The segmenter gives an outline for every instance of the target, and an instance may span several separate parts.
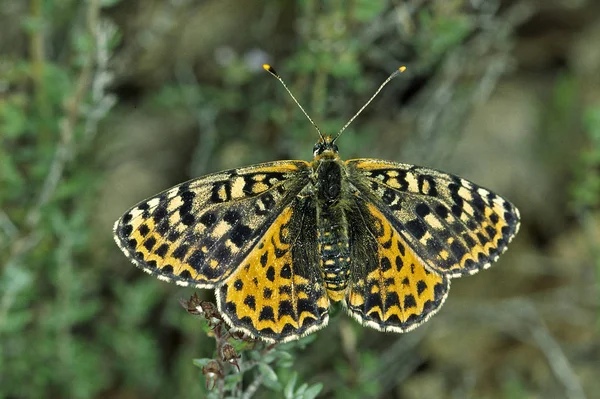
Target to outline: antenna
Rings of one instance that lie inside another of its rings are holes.
[[[274,68],[267,64],[262,64],[263,68],[272,75],[280,82],[291,97],[317,131],[321,139],[325,142],[325,138],[319,128],[304,109],[297,100],[287,86],[281,77],[277,73]]]
[[[406,70],[406,66],[401,66],[388,77],[379,87],[376,91],[371,97],[358,111],[341,129],[337,134],[332,141],[333,144],[341,134],[356,118],[373,100],[376,97],[386,84],[387,84],[398,75]]]

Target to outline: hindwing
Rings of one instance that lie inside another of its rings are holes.
[[[355,159],[346,162],[351,182],[355,185],[363,199],[373,203],[392,225],[407,245],[429,270],[451,277],[473,274],[495,262],[518,231],[520,217],[517,208],[504,198],[464,179],[432,169],[411,165],[373,159]]]
[[[114,227],[115,239],[121,249],[137,266],[163,280],[203,288],[213,288],[229,277],[280,215],[309,181],[309,163],[302,161],[277,161],[212,174],[180,184],[138,204],[128,211],[116,222]]]
[[[329,303],[319,265],[319,256],[316,239],[316,210],[313,197],[307,196],[298,198],[281,212],[258,242],[241,262],[240,266],[216,292],[219,309],[228,323],[236,329],[270,342],[283,342],[298,338],[323,327],[327,324]]]
[[[441,307],[448,293],[450,282],[448,277],[429,270],[418,256],[414,254],[403,238],[382,212],[372,204],[356,198],[348,212],[351,253],[351,261],[350,279],[346,296],[345,305],[349,314],[363,324],[381,331],[407,332],[415,328],[424,322]]]

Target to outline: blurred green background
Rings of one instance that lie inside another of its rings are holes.
[[[401,335],[381,333],[362,327],[341,312],[334,313],[329,325],[301,350],[290,344],[281,350],[287,353],[245,373],[235,392],[258,398],[305,397],[297,388],[322,384],[319,398],[592,398],[600,396],[600,75],[600,3],[594,0],[266,1],[251,0],[1,0],[0,5],[0,398],[188,398],[219,397],[217,390],[207,394],[203,373],[191,361],[215,356],[215,340],[207,335],[205,324],[179,307],[178,298],[188,298],[195,291],[160,282],[135,269],[112,241],[112,223],[133,204],[181,181],[217,170],[277,159],[310,159],[316,133],[279,84],[260,67],[271,62],[323,131],[335,134],[393,70],[404,64],[409,70],[393,81],[338,141],[342,158],[374,157],[434,167],[466,177],[509,198],[521,209],[522,230],[496,266],[476,276],[455,280],[448,300],[440,313],[414,332]],[[213,292],[197,291],[201,297],[211,301]],[[244,352],[242,360],[261,354]],[[256,392],[247,389],[256,380]]]

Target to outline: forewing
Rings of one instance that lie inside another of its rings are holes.
[[[450,281],[448,277],[428,270],[419,258],[415,255],[399,233],[382,212],[373,205],[356,198],[347,214],[349,222],[351,254],[352,260],[349,285],[345,303],[349,314],[363,324],[381,331],[407,332],[415,328],[424,322],[441,307],[448,293]]]
[[[137,266],[163,280],[204,288],[212,288],[222,282],[235,271],[238,266],[278,217],[308,182],[308,164],[303,161],[278,161],[212,174],[178,185],[140,203],[124,214],[115,224],[114,230],[115,240],[121,249]]]
[[[363,199],[374,202],[414,253],[429,269],[451,277],[473,274],[495,262],[518,231],[520,215],[516,207],[502,197],[459,177],[431,169],[404,164],[371,159],[355,159],[347,162],[351,183],[355,185]]]
[[[228,323],[236,329],[270,342],[282,342],[292,340],[323,327],[327,324],[329,303],[319,268],[319,258],[316,239],[316,211],[312,196],[299,198],[282,211],[257,244],[241,263],[241,267],[216,291],[218,307]]]

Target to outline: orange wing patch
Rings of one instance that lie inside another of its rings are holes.
[[[355,230],[355,237],[369,242],[362,248],[366,252],[373,251],[375,260],[370,263],[359,250],[354,253],[353,277],[346,298],[346,306],[349,314],[363,324],[381,331],[405,332],[416,328],[439,310],[447,295],[450,283],[448,278],[428,270],[421,259],[412,252],[400,235],[378,209],[373,204],[365,204],[361,213],[367,230]]]
[[[267,231],[261,240],[242,262],[240,267],[216,292],[219,309],[227,321],[233,328],[270,342],[283,342],[295,339],[321,328],[327,324],[329,303],[319,271],[317,257],[311,256],[317,252],[304,250],[312,245],[316,248],[316,243],[303,242],[292,245],[302,233],[302,213],[291,206],[286,208]],[[293,219],[295,211],[298,219]],[[304,230],[311,228],[305,225]]]

